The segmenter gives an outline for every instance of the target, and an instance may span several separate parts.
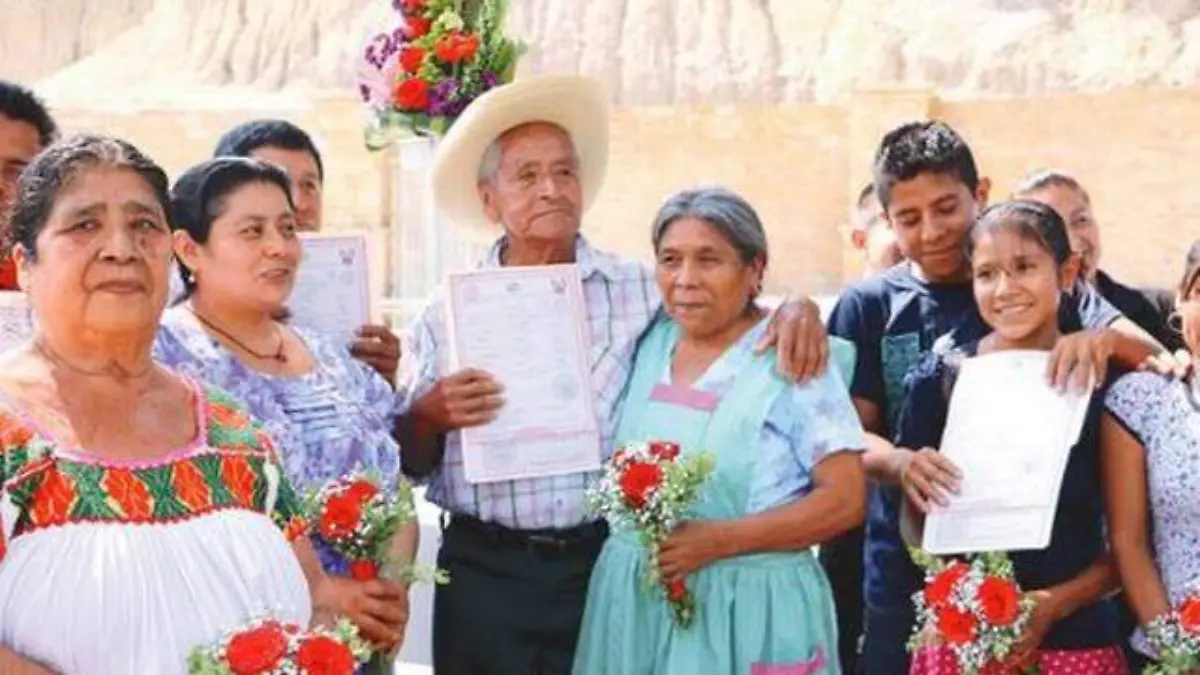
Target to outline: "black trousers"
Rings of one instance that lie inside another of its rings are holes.
[[[856,673],[860,638],[863,631],[863,562],[864,528],[857,528],[822,544],[819,551],[819,559],[830,583],[835,608],[839,640],[839,659],[843,673]]]
[[[451,583],[436,588],[434,601],[433,656],[435,675],[570,675],[583,612],[589,578],[608,530],[601,523],[560,531],[518,531],[455,515],[444,529],[437,564],[449,573]]]

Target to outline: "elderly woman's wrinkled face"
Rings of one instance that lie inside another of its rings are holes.
[[[582,192],[577,158],[568,135],[561,128],[545,123],[533,123],[521,126],[507,132],[499,138],[501,153],[499,165],[492,179],[480,183],[480,195],[489,218],[503,225],[510,238],[527,241],[560,242],[574,239],[579,230],[582,205]]]
[[[762,278],[764,265],[760,258],[746,264],[737,250],[719,231],[707,222],[693,218],[683,218],[669,225],[660,240],[657,253],[656,278],[668,313],[688,334],[697,337],[711,336],[729,328],[743,315]]]
[[[287,196],[278,186],[268,182],[253,182],[235,189],[224,198],[210,229],[208,241],[199,245],[183,232],[176,233],[176,250],[182,262],[194,275],[198,294],[202,294],[207,301],[274,314],[284,305],[292,289],[301,256],[301,244]]]
[[[56,327],[103,332],[139,332],[155,330],[167,298],[171,250],[169,229],[163,208],[150,185],[134,170],[109,167],[82,168],[61,190],[36,241],[36,257],[18,245],[14,253],[21,270],[22,286],[28,290],[38,321],[52,331]]]

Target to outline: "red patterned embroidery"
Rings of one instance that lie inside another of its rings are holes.
[[[192,510],[198,512],[211,506],[211,492],[203,473],[196,467],[194,463],[185,461],[175,465],[173,469],[172,482],[177,494],[179,501]]]
[[[209,406],[208,411],[211,418],[217,425],[221,426],[233,431],[241,430],[248,427],[250,423],[248,417],[241,412],[220,402],[212,401]]]
[[[32,506],[29,514],[33,525],[40,527],[63,524],[67,521],[77,496],[76,488],[72,480],[59,471],[52,463],[40,477],[40,481],[31,498]]]
[[[106,471],[102,482],[102,486],[123,515],[130,521],[142,521],[149,520],[153,512],[150,494],[146,486],[139,478],[129,471],[124,469],[111,468]]]
[[[221,474],[232,495],[244,506],[253,508],[256,477],[246,457],[234,455],[224,455],[221,461]]]

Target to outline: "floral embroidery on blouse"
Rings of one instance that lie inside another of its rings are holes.
[[[193,451],[158,462],[128,466],[72,456],[38,434],[21,416],[5,409],[0,414],[0,559],[8,541],[32,531],[75,523],[118,523],[137,524],[178,522],[223,509],[244,509],[268,514],[290,540],[308,532],[298,498],[283,473],[272,443],[260,425],[250,419],[225,392],[206,388],[202,408],[205,421],[204,439]]]
[[[1200,411],[1193,407],[1186,383],[1150,373],[1140,372],[1125,375],[1111,386],[1105,401],[1107,408],[1144,446],[1155,558],[1165,587],[1173,605],[1181,602],[1200,585]]]
[[[355,469],[376,470],[388,486],[400,478],[400,451],[392,435],[397,399],[390,385],[378,374],[351,356],[349,349],[301,328],[292,328],[310,350],[315,366],[310,373],[296,377],[276,377],[247,368],[228,350],[211,338],[185,306],[173,307],[165,313],[154,348],[156,358],[174,369],[223,389],[247,408],[277,445],[283,465],[298,491],[313,490]]]

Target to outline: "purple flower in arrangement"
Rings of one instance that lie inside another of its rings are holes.
[[[484,89],[485,91],[495,87],[499,84],[499,78],[491,71],[486,71],[482,73],[482,78],[484,85]]]
[[[436,117],[456,117],[465,107],[465,102],[461,100],[459,89],[460,85],[459,80],[452,78],[448,78],[434,86],[430,94],[429,114]]]
[[[319,537],[313,536],[310,537],[314,550],[324,569],[328,573],[337,576],[349,576],[349,561]]]

